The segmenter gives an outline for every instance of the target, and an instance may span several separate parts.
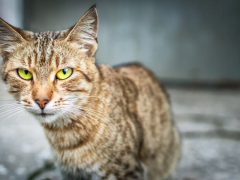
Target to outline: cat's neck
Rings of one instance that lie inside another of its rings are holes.
[[[64,125],[44,124],[43,125],[46,135],[50,143],[54,149],[61,150],[67,150],[76,148],[82,146],[88,142],[92,140],[98,131],[99,127],[99,124],[97,118],[95,120],[96,122],[91,124],[86,121],[92,121],[91,117],[86,116],[82,115],[83,116],[79,116],[74,119],[68,119],[68,123]],[[59,121],[63,121],[62,119]]]
[[[74,163],[76,158],[76,153],[79,158],[79,165],[78,165],[80,169],[84,169],[86,166],[80,166],[86,164],[90,164],[98,159],[97,154],[102,153],[102,147],[98,145],[103,141],[108,142],[110,132],[112,129],[112,124],[107,122],[110,120],[103,114],[97,117],[94,115],[86,115],[82,114],[84,115],[78,117],[78,119],[71,119],[71,122],[64,126],[60,127],[45,125],[43,125],[45,132],[47,138],[52,148],[55,159],[58,163],[67,168],[75,167]],[[95,153],[97,149],[98,153]],[[92,122],[91,124],[88,122]]]

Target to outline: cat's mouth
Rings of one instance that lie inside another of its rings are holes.
[[[46,117],[53,114],[40,113],[42,114],[39,114],[43,117]]]
[[[37,115],[45,118],[51,116],[55,114],[51,114],[42,112],[43,113],[37,114]]]

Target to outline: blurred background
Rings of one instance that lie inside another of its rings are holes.
[[[0,16],[12,25],[36,32],[41,31],[50,31],[66,29],[75,24],[78,20],[92,5],[96,3],[99,16],[99,30],[98,34],[99,48],[97,54],[97,63],[102,63],[114,65],[135,61],[141,62],[155,73],[167,88],[173,105],[173,112],[178,126],[182,134],[183,151],[180,165],[176,172],[171,178],[175,180],[240,180],[240,35],[240,0],[173,0],[169,1],[165,0],[70,0],[0,0]],[[48,178],[59,179],[59,172],[51,169],[52,155],[44,134],[39,124],[30,116],[26,114],[12,114],[7,111],[13,100],[8,94],[6,88],[1,82],[0,99],[0,179],[8,180],[37,179]]]

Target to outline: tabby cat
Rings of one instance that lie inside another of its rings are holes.
[[[17,28],[0,19],[0,45],[3,62],[2,67],[2,78],[8,86],[10,92],[28,112],[32,113],[44,128],[48,140],[51,146],[54,157],[61,170],[64,179],[77,180],[149,180],[166,179],[175,168],[179,158],[180,150],[180,142],[178,132],[173,122],[168,98],[155,76],[148,70],[138,63],[134,63],[113,68],[107,65],[95,65],[95,54],[98,44],[97,40],[98,18],[96,7],[91,7],[73,27],[62,31],[34,33]]]

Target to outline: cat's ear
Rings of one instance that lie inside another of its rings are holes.
[[[98,44],[97,43],[98,20],[98,16],[97,11],[95,6],[94,6],[90,8],[74,26],[70,29],[68,34],[65,40],[75,44],[81,51],[85,52],[86,56],[90,57],[94,56],[97,49]]]
[[[2,19],[0,17],[0,54],[3,58],[3,60],[6,60],[8,56],[16,47],[19,43],[21,43],[26,42],[26,41],[24,37],[28,35],[22,30],[11,25]]]

